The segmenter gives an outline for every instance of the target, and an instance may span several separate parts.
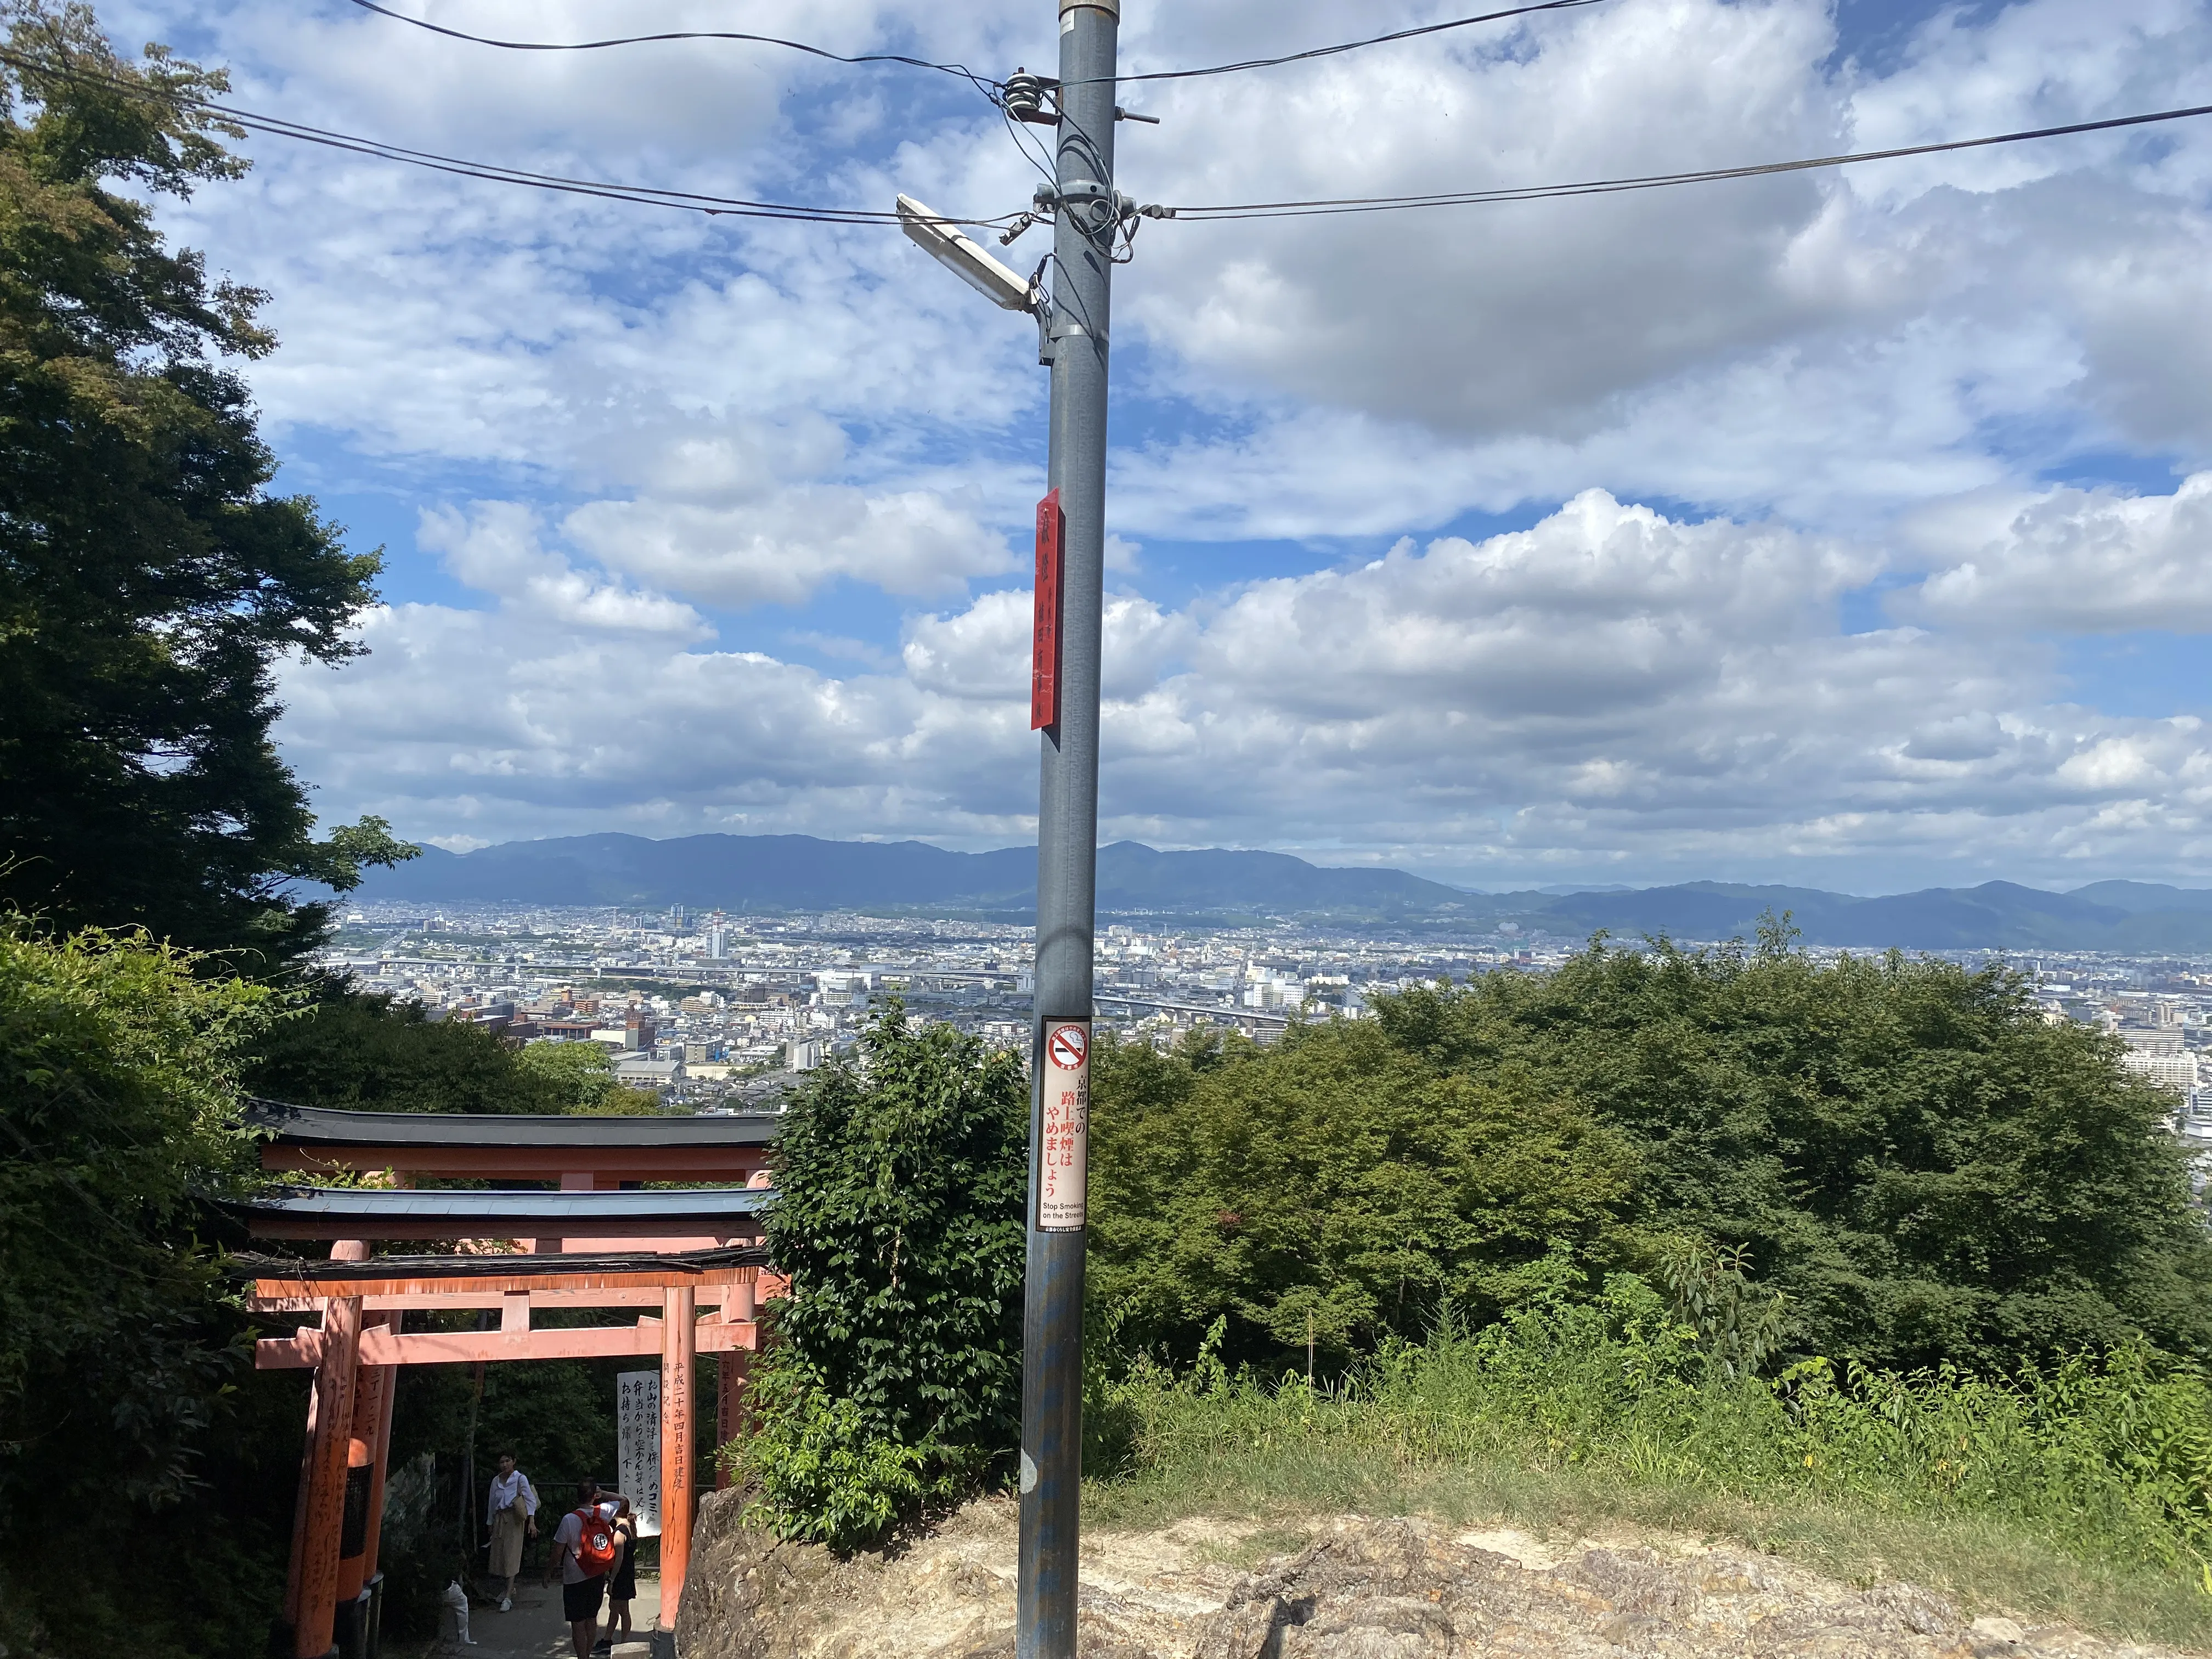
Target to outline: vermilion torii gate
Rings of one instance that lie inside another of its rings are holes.
[[[374,1577],[397,1365],[653,1354],[662,1362],[661,1607],[654,1650],[671,1655],[695,1507],[692,1370],[696,1353],[719,1353],[718,1439],[735,1434],[744,1358],[757,1346],[756,1299],[781,1292],[757,1245],[775,1116],[606,1117],[453,1115],[337,1111],[254,1102],[247,1122],[271,1133],[260,1154],[269,1170],[560,1182],[557,1189],[299,1188],[237,1205],[257,1238],[330,1241],[330,1259],[248,1257],[256,1311],[319,1314],[321,1325],[258,1344],[257,1367],[313,1371],[285,1612],[297,1659],[326,1659],[342,1608],[354,1607]],[[539,1308],[642,1310],[634,1324],[536,1330],[531,1315]],[[498,1310],[497,1330],[409,1333],[405,1313],[436,1310]],[[372,1256],[371,1243],[434,1240],[478,1245],[460,1254]],[[647,1181],[723,1182],[732,1185],[645,1191],[624,1184]]]

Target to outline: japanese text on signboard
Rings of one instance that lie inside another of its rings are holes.
[[[1042,1231],[1081,1230],[1085,1223],[1090,1026],[1087,1021],[1045,1021],[1041,1138],[1038,1157],[1036,1226]]]
[[[658,1536],[660,1533],[661,1490],[660,1375],[658,1370],[617,1374],[617,1489],[631,1500],[641,1537]]]

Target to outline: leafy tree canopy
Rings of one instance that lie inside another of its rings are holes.
[[[516,1060],[524,1073],[550,1084],[559,1103],[551,1109],[574,1115],[659,1115],[665,1110],[657,1091],[623,1085],[615,1078],[611,1056],[607,1048],[594,1042],[535,1042],[520,1049]]]
[[[1339,1340],[1432,1319],[1446,1303],[1480,1317],[1548,1272],[1589,1288],[1618,1262],[1658,1269],[1691,1246],[1717,1247],[1783,1297],[1782,1346],[1904,1369],[1939,1361],[2002,1370],[2027,1358],[2146,1336],[2174,1352],[2212,1353],[2212,1243],[2189,1200],[2182,1152],[2165,1128],[2172,1098],[2118,1066],[2118,1044],[2079,1027],[2045,1024],[2016,974],[1902,957],[1814,962],[1771,928],[1754,949],[1592,949],[1551,975],[1502,972],[1378,1000],[1376,1020],[1297,1031],[1277,1050],[1197,1050],[1168,1057],[1103,1045],[1093,1119],[1096,1284],[1126,1305],[1126,1335],[1188,1351],[1217,1315],[1254,1358],[1300,1344],[1306,1311]]]
[[[220,139],[241,136],[195,101],[225,90],[226,80],[151,46],[136,64],[114,53],[85,5],[15,4],[9,64],[0,66],[0,897],[57,927],[136,925],[195,949],[245,951],[250,970],[282,967],[321,936],[328,908],[289,896],[294,880],[351,887],[363,866],[414,855],[374,818],[317,842],[304,790],[272,745],[274,667],[290,657],[336,665],[356,652],[346,625],[372,599],[379,556],[349,554],[308,498],[268,494],[275,466],[234,364],[267,354],[274,339],[255,318],[262,294],[209,275],[198,253],[167,246],[140,194],[181,196],[244,171]]]
[[[770,1256],[791,1281],[788,1297],[764,1305],[771,1340],[754,1375],[758,1430],[728,1451],[759,1486],[766,1514],[785,1534],[848,1547],[866,1543],[932,1504],[960,1498],[1018,1445],[1029,1091],[1019,1061],[942,1024],[915,1029],[894,1001],[864,1036],[864,1066],[826,1066],[787,1106],[775,1153],[778,1196],[765,1223]]]
[[[387,996],[336,992],[276,1023],[259,1043],[245,1076],[249,1092],[294,1104],[357,1109],[453,1113],[556,1113],[581,1109],[601,1097],[597,1082],[571,1069],[580,1060],[588,1067],[592,1055],[540,1060],[538,1048],[518,1051],[493,1030],[471,1022],[429,1020],[418,1005],[393,1003]],[[573,1044],[562,1047],[597,1050],[597,1044]],[[605,1087],[617,1088],[609,1074]]]
[[[1487,1317],[1575,1273],[1627,1260],[1632,1242],[1624,1224],[1635,1164],[1628,1138],[1599,1121],[1573,1094],[1542,1085],[1520,1065],[1481,1077],[1428,1065],[1370,1023],[1294,1033],[1273,1051],[1197,1035],[1169,1055],[1109,1038],[1097,1047],[1091,1134],[1091,1294],[1115,1312],[1121,1340],[1189,1352],[1198,1332],[1224,1315],[1236,1326],[1234,1352],[1251,1356],[1314,1342],[1326,1354],[1366,1347],[1389,1332],[1418,1336],[1447,1302],[1466,1317]]]
[[[200,1241],[222,1221],[198,1206],[203,1194],[256,1180],[252,1146],[233,1124],[239,1051],[273,1011],[268,988],[209,975],[188,955],[135,938],[84,932],[58,941],[39,936],[19,917],[0,916],[0,1644],[20,1654],[134,1652],[161,1656],[246,1650],[259,1640],[282,1589],[281,1540],[249,1522],[250,1495],[227,1489],[197,1522],[185,1511],[205,1504],[210,1455],[222,1452],[240,1404],[232,1385],[252,1377],[246,1324],[228,1305],[214,1252]],[[132,1582],[163,1583],[163,1596],[124,1598],[113,1564],[129,1560]],[[265,1481],[283,1480],[282,1449]]]

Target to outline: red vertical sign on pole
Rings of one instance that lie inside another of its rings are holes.
[[[1037,504],[1036,524],[1036,573],[1033,645],[1031,729],[1042,729],[1057,724],[1064,514],[1060,506],[1060,491],[1055,487]]]

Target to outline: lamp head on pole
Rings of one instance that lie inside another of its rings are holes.
[[[901,194],[896,198],[896,210],[902,229],[910,239],[994,303],[1011,311],[1031,312],[1036,304],[1030,283],[993,257],[957,227],[912,198]]]

